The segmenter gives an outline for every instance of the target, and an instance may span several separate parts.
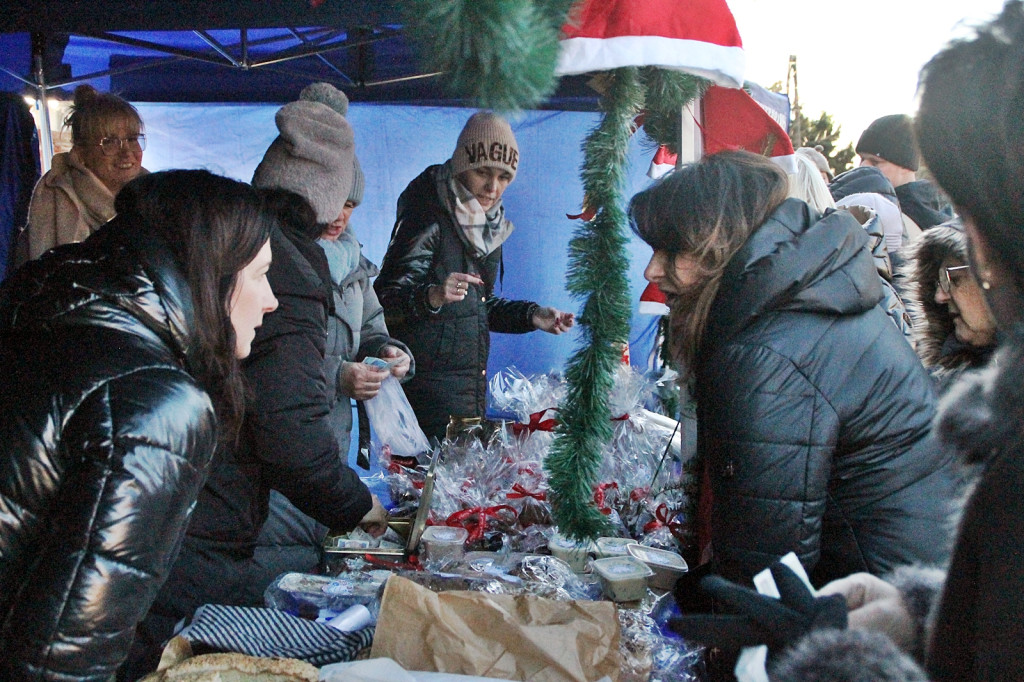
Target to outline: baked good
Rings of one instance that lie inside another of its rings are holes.
[[[255,657],[237,653],[216,653],[195,656],[144,677],[141,682],[318,682],[319,672],[315,666],[297,659],[283,658]]]

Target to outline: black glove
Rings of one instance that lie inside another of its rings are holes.
[[[815,598],[800,578],[784,564],[778,562],[769,567],[781,597],[776,599],[730,582],[719,576],[707,576],[701,580],[700,588],[732,610],[737,615],[686,615],[669,621],[670,628],[685,638],[728,651],[735,651],[743,647],[766,644],[772,654],[778,653],[813,630],[827,628],[847,629],[848,621],[845,599],[839,595]]]

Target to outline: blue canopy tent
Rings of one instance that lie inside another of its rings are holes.
[[[473,111],[444,89],[443,75],[422,73],[402,32],[398,2],[366,0],[328,0],[315,8],[303,0],[252,3],[94,0],[88,3],[42,0],[8,9],[0,18],[0,89],[41,99],[67,97],[79,81],[116,92],[138,106],[149,140],[143,163],[150,170],[201,166],[246,181],[276,133],[273,113],[311,81],[329,81],[346,92],[352,102],[349,116],[356,134],[357,151],[367,179],[365,199],[352,220],[367,257],[379,264],[388,243],[398,194],[425,166],[448,159],[462,125]],[[582,76],[562,78],[558,91],[543,107],[511,118],[524,159],[521,170],[505,197],[508,213],[518,228],[506,246],[502,296],[531,299],[572,311],[579,305],[565,291],[566,252],[573,224],[565,215],[580,212],[583,193],[579,177],[584,136],[598,123],[597,100]],[[526,374],[560,370],[574,348],[574,335],[553,336],[536,333],[522,336],[494,334],[489,373],[514,366]],[[653,148],[636,135],[631,146],[631,169],[625,194],[629,196],[649,183],[645,175]],[[636,315],[633,321],[634,363],[643,363],[650,347],[649,316]],[[637,298],[644,287],[642,271],[650,251],[636,239],[632,240],[630,281]],[[15,225],[2,225],[8,235]]]

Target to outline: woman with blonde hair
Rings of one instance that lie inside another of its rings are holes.
[[[667,295],[670,307],[670,346],[677,365],[694,379],[698,427],[698,456],[703,479],[696,522],[700,547],[719,573],[745,582],[774,559],[794,550],[817,585],[849,573],[852,567],[877,574],[908,561],[943,561],[949,549],[935,537],[942,531],[953,490],[950,458],[935,447],[928,432],[935,409],[930,380],[912,350],[878,304],[883,294],[863,228],[846,212],[832,212],[823,218],[801,201],[787,198],[787,175],[767,158],[746,152],[722,152],[680,169],[634,197],[629,208],[636,232],[655,250],[644,275]]]
[[[32,196],[27,225],[18,238],[13,262],[15,266],[36,258],[54,246],[83,240],[115,215],[114,198],[124,185],[145,171],[141,164],[146,142],[142,120],[134,106],[112,93],[102,93],[87,85],[80,85],[75,91],[71,112],[63,124],[71,129],[73,146],[71,151],[54,155],[51,161],[51,168],[38,182]]]

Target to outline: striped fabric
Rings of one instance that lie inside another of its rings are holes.
[[[350,633],[340,631],[328,625],[314,622],[273,609],[206,604],[197,609],[191,622],[179,634],[194,643],[201,643],[221,651],[241,653],[252,656],[296,658],[317,666],[353,660],[361,650],[371,645],[375,629],[370,627]]]

